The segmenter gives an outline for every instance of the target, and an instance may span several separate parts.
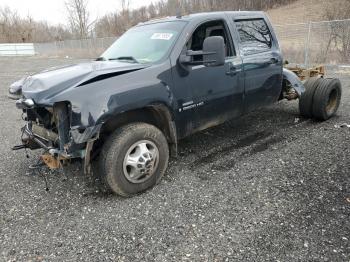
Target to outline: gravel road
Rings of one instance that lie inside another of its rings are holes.
[[[29,173],[28,166],[36,161],[37,153],[32,151],[28,159],[23,151],[13,152],[9,149],[20,141],[21,114],[6,96],[9,84],[26,74],[53,66],[75,62],[69,59],[19,58],[0,58],[0,235],[0,261],[181,261],[350,261],[350,128],[334,128],[335,123],[350,123],[350,67],[331,72],[341,78],[343,86],[343,101],[337,116],[326,122],[299,119],[297,102],[281,102],[273,106],[192,136],[179,143],[180,157],[172,159],[166,176],[158,186],[143,194],[127,199],[102,192],[97,182],[83,176],[76,164],[67,171],[67,179],[60,173],[49,173],[48,178],[50,190],[46,192],[43,177]]]

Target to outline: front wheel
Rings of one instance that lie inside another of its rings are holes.
[[[130,196],[144,191],[152,187],[159,182],[164,174],[168,164],[169,154],[169,150],[167,140],[161,131],[154,126],[144,123],[133,123],[117,129],[105,142],[100,155],[100,168],[102,177],[107,187],[115,193],[124,196]]]

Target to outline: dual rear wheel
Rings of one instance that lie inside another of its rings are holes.
[[[342,91],[341,86],[339,79],[331,78],[309,78],[304,84],[306,90],[305,91],[300,98],[299,102],[299,106],[300,114],[305,117],[310,118],[315,118],[322,121],[326,120],[333,116],[337,111],[340,104]]]

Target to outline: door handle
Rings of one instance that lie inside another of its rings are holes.
[[[271,58],[268,62],[268,64],[276,64],[280,61],[276,58]]]
[[[235,66],[231,65],[229,68],[229,71],[226,72],[226,75],[231,76],[235,76],[237,73],[237,68]]]

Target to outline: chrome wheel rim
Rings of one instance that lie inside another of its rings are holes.
[[[126,178],[129,182],[134,183],[142,183],[146,181],[151,178],[154,174],[157,168],[159,159],[159,151],[156,145],[152,141],[146,140],[142,140],[133,144],[128,150],[124,158],[123,167],[123,171]]]

